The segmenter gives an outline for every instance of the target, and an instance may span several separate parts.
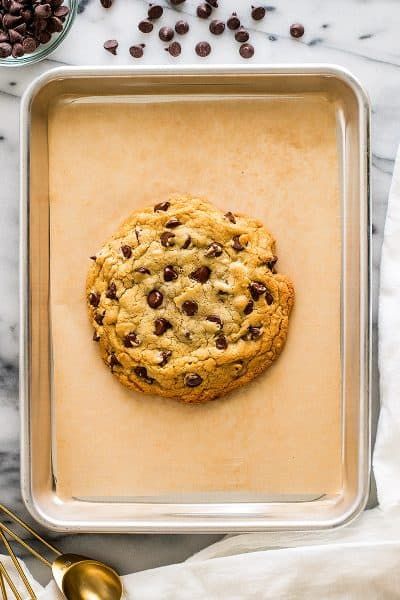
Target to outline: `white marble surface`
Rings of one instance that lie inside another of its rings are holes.
[[[171,8],[166,0],[160,2],[166,9],[152,34],[141,34],[136,27],[137,22],[146,16],[148,4],[145,0],[115,0],[113,9],[104,10],[98,0],[84,0],[70,35],[51,59],[33,67],[0,69],[0,207],[0,263],[2,287],[0,298],[0,470],[1,500],[23,514],[19,489],[18,417],[17,412],[18,356],[18,115],[20,98],[30,81],[41,72],[60,64],[173,64],[196,63],[202,64],[246,62],[238,55],[238,45],[227,30],[220,38],[208,33],[208,23],[194,17],[197,2],[188,0],[178,9]],[[372,128],[373,267],[374,297],[374,329],[376,333],[377,295],[380,254],[387,198],[395,154],[400,138],[400,50],[399,42],[400,6],[396,0],[269,0],[270,10],[263,21],[256,23],[249,18],[251,0],[220,0],[220,7],[214,14],[224,19],[235,9],[251,31],[251,40],[257,52],[248,63],[321,62],[337,63],[350,69],[362,82],[370,95],[373,109]],[[80,536],[72,537],[58,536],[57,541],[61,547],[109,559],[123,572],[138,570],[182,560],[217,536]],[[177,60],[169,56],[157,35],[158,25],[174,24],[181,14],[190,24],[190,33],[180,39],[184,50]],[[209,58],[201,59],[194,54],[194,44],[200,40],[210,40],[213,50]],[[291,39],[288,33],[289,24],[300,20],[305,26],[307,32],[301,41]],[[131,44],[146,42],[145,55],[140,62],[131,58],[127,50]],[[103,40],[116,37],[120,42],[119,54],[115,57],[105,52],[102,47]],[[376,357],[375,353],[373,395],[376,406],[378,402]],[[46,573],[41,571],[40,578],[46,580]]]

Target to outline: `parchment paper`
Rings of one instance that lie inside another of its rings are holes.
[[[270,494],[332,493],[341,487],[340,374],[339,340],[340,256],[340,217],[335,106],[324,96],[313,96],[276,99],[139,103],[120,99],[116,104],[100,98],[63,99],[52,106],[49,121],[49,151],[51,219],[51,301],[54,360],[54,404],[57,492],[62,496],[130,496],[206,492],[236,492]],[[278,362],[254,383],[222,399],[199,407],[128,392],[113,378],[100,359],[87,318],[84,294],[89,259],[135,207],[160,202],[176,191],[205,196],[222,209],[245,212],[262,219],[278,241],[279,270],[292,278],[297,294],[287,345]]]

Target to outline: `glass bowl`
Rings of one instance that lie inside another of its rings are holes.
[[[62,31],[58,33],[53,33],[50,41],[46,44],[40,44],[34,52],[25,55],[21,57],[15,58],[11,56],[6,58],[0,58],[0,66],[11,67],[15,67],[33,64],[46,58],[55,51],[67,35],[72,25],[77,12],[78,2],[80,0],[64,0],[64,5],[69,8],[69,13],[66,17]]]

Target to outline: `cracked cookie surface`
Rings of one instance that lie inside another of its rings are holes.
[[[275,241],[261,222],[241,214],[224,213],[208,202],[191,196],[175,196],[166,201],[133,213],[93,259],[87,279],[87,301],[90,319],[94,329],[93,340],[99,344],[103,360],[122,384],[132,389],[188,402],[203,402],[214,399],[250,381],[272,364],[282,351],[287,335],[290,312],[294,301],[293,285],[286,276],[276,273]]]

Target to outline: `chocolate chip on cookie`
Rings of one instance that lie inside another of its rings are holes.
[[[182,249],[186,249],[189,248],[190,245],[192,240],[191,236],[189,235],[186,239],[183,245],[182,244]]]
[[[96,292],[91,292],[89,295],[89,301],[90,305],[94,307],[98,307],[99,306],[100,298],[100,294]]]
[[[182,305],[182,309],[184,313],[188,316],[194,316],[198,311],[198,304],[194,301],[184,301]]]
[[[195,373],[190,373],[185,375],[184,382],[187,387],[191,387],[191,388],[199,386],[203,381],[202,377],[199,375]]]
[[[163,273],[164,281],[169,282],[177,279],[178,277],[178,273],[172,265],[166,265],[168,266],[164,267]]]
[[[274,272],[276,263],[277,263],[278,259],[277,255],[276,257],[275,255],[274,258],[267,262],[266,265],[268,269]]]
[[[236,224],[236,220],[234,214],[230,211],[229,211],[224,215],[231,223]]]
[[[240,239],[240,235],[234,235],[233,238],[232,247],[237,251],[242,251],[246,248],[241,244]]]
[[[190,278],[195,280],[202,284],[206,283],[208,280],[210,276],[211,272],[210,268],[206,266],[201,266],[190,274],[189,276]]]
[[[274,299],[271,293],[269,292],[267,292],[265,298],[266,296],[266,301],[267,305],[272,305],[274,301]]]
[[[208,247],[204,253],[206,257],[210,257],[210,258],[222,256],[223,248],[221,244],[217,242],[212,242]]]
[[[138,267],[140,268],[136,268],[135,271],[136,272],[143,275],[146,274],[150,275],[151,273],[149,269],[145,267]]]
[[[170,358],[172,354],[172,352],[168,350],[163,350],[165,351],[161,351],[161,362],[157,364],[162,367],[166,365]]]
[[[148,294],[147,299],[148,304],[151,308],[155,309],[159,308],[162,304],[163,300],[163,294],[158,290],[154,289]]]
[[[154,212],[161,211],[166,211],[168,210],[170,206],[170,202],[166,201],[167,202],[162,202],[155,205],[154,208]]]
[[[172,328],[172,325],[167,319],[163,318],[159,318],[155,320],[154,324],[155,328],[154,331],[155,335],[160,336],[164,334],[168,329]]]
[[[117,296],[116,291],[117,291],[115,282],[111,282],[106,292],[106,297],[112,300],[117,300]]]
[[[175,234],[167,231],[162,233],[160,237],[161,243],[164,247],[171,247],[175,244],[174,237],[175,239]]]
[[[221,335],[217,337],[216,342],[216,347],[221,350],[225,350],[228,346],[228,343],[226,337],[223,335]]]
[[[92,338],[94,342],[98,342],[100,341],[100,337],[97,333],[96,331],[95,331]]]
[[[139,366],[135,367],[134,372],[139,378],[143,379],[146,383],[150,384],[154,383],[154,378],[149,377],[146,368],[142,366]]]
[[[112,369],[117,366],[121,366],[121,364],[119,360],[117,358],[114,352],[109,355],[108,361],[111,368]]]
[[[89,257],[91,260],[96,261],[97,260],[97,256],[95,255],[93,255]]]
[[[165,227],[171,229],[175,228],[181,225],[182,223],[177,218],[173,217],[165,224]]]
[[[249,326],[248,329],[247,333],[242,336],[244,340],[256,340],[261,337],[262,333],[262,331],[261,327],[253,326]]]
[[[218,316],[214,315],[208,315],[206,318],[207,321],[213,322],[220,326],[221,329],[223,326],[222,320]]]
[[[135,332],[132,331],[125,335],[123,339],[124,346],[127,348],[131,348],[140,345],[140,341],[138,337]]]
[[[131,246],[127,245],[122,245],[121,247],[121,251],[124,257],[127,259],[131,258],[132,254],[132,250]]]
[[[263,283],[258,281],[255,281],[250,283],[249,288],[253,300],[258,301],[261,295],[265,294],[267,290],[267,288]]]
[[[245,307],[243,312],[244,312],[245,315],[248,315],[252,313],[254,308],[254,304],[252,300],[250,300]]]
[[[105,317],[105,313],[97,313],[94,318],[95,322],[102,327],[104,318]]]

